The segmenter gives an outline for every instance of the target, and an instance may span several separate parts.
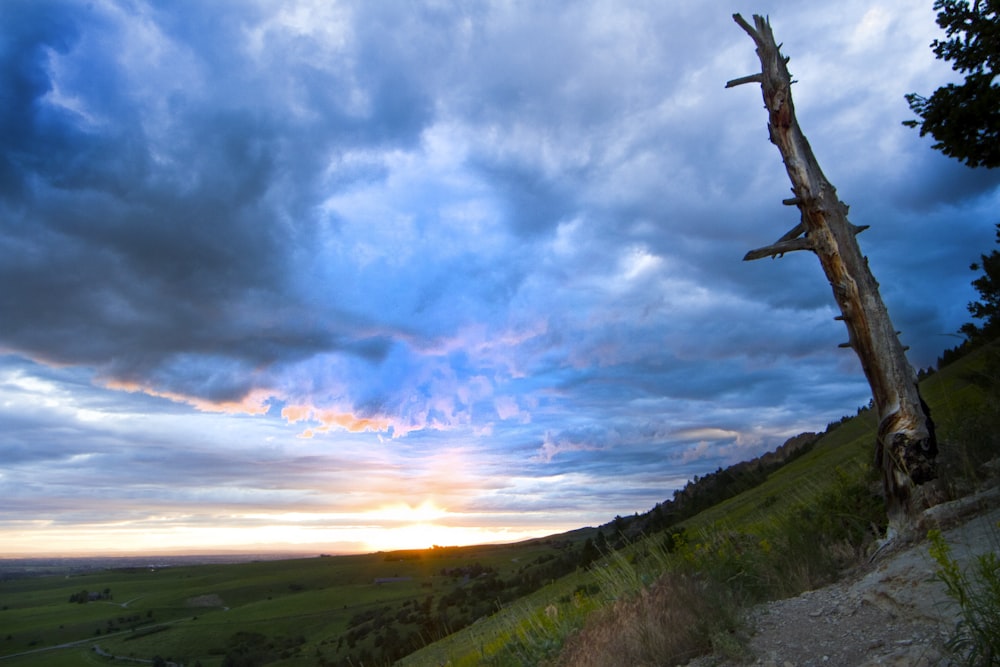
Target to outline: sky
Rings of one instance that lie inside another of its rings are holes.
[[[992,250],[1000,205],[1000,171],[971,170],[931,149],[931,139],[901,124],[912,116],[903,96],[959,79],[928,47],[939,32],[930,0],[723,3],[626,0],[435,2],[193,0],[184,2],[4,0],[0,13],[0,556],[322,549],[333,553],[518,540],[600,523],[650,509],[695,476],[760,454],[865,406],[871,396],[842,324],[817,258],[807,253],[743,263],[746,251],[770,244],[798,222],[779,153],[769,142],[759,85],[724,89],[726,81],[759,71],[753,44],[731,15],[767,14],[789,60],[798,119],[855,225],[871,225],[859,238],[914,367],[930,367],[968,317],[973,260]]]

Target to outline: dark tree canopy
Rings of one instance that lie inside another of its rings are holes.
[[[996,80],[1000,69],[1000,0],[959,0],[935,0],[934,9],[938,11],[937,23],[946,32],[946,39],[932,42],[931,47],[938,58],[952,63],[953,69],[965,75],[964,84],[948,84],[937,89],[929,98],[913,93],[906,95],[910,107],[922,120],[905,121],[906,126],[919,127],[921,136],[930,134],[935,140],[934,148],[973,167],[983,166],[989,168],[1000,166],[1000,83]]]
[[[969,313],[976,319],[981,320],[982,324],[978,326],[971,322],[962,326],[960,330],[972,343],[989,341],[1000,335],[1000,252],[994,250],[990,255],[981,255],[981,262],[972,264],[970,268],[974,271],[983,270],[983,275],[971,282],[981,296],[981,301],[968,304]],[[1000,225],[997,225],[997,241],[1000,245]]]

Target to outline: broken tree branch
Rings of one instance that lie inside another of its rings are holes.
[[[769,246],[749,251],[744,257],[742,261],[751,261],[765,257],[774,257],[782,255],[789,252],[804,250],[815,251],[813,245],[808,237],[803,237],[787,240],[783,240]]]
[[[805,223],[801,222],[786,233],[774,244],[750,251],[744,256],[743,261],[751,261],[765,257],[772,257],[781,256],[789,252],[804,250],[815,251],[812,241],[808,236],[802,236],[806,231]]]
[[[796,238],[800,236],[806,232],[806,228],[804,223],[800,222],[788,232],[787,232],[778,240],[781,242]]]
[[[731,80],[726,83],[726,88],[730,88],[749,83],[762,83],[763,75],[761,72],[756,74],[750,75]]]

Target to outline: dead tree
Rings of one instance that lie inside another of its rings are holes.
[[[913,494],[915,487],[936,477],[937,444],[929,410],[919,394],[916,375],[893,326],[866,257],[862,255],[855,236],[868,227],[854,225],[847,219],[848,207],[837,198],[835,188],[828,182],[797,122],[792,101],[788,59],[781,54],[767,19],[755,15],[752,27],[737,13],[733,19],[755,42],[762,72],[727,82],[726,88],[748,83],[760,83],[769,119],[770,141],[779,148],[795,196],[782,202],[801,211],[801,221],[774,244],[748,252],[744,261],[780,256],[791,251],[807,250],[817,254],[842,314],[837,319],[845,322],[850,339],[840,347],[851,348],[857,353],[872,392],[879,423],[875,451],[876,464],[881,473],[889,522],[888,538],[912,532],[916,511]]]

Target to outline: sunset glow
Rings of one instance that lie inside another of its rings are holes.
[[[46,535],[46,553],[59,556],[112,554],[129,555],[176,552],[181,544],[183,552],[306,553],[323,552],[340,554],[494,543],[510,543],[574,529],[574,524],[497,528],[462,525],[475,519],[451,514],[426,505],[417,508],[403,507],[364,512],[355,517],[348,514],[317,515],[289,513],[218,517],[216,526],[193,525],[190,517],[148,517],[140,523],[99,523],[61,528],[48,521],[27,522],[15,531],[8,531],[0,551],[0,558],[38,555],[37,535]]]

